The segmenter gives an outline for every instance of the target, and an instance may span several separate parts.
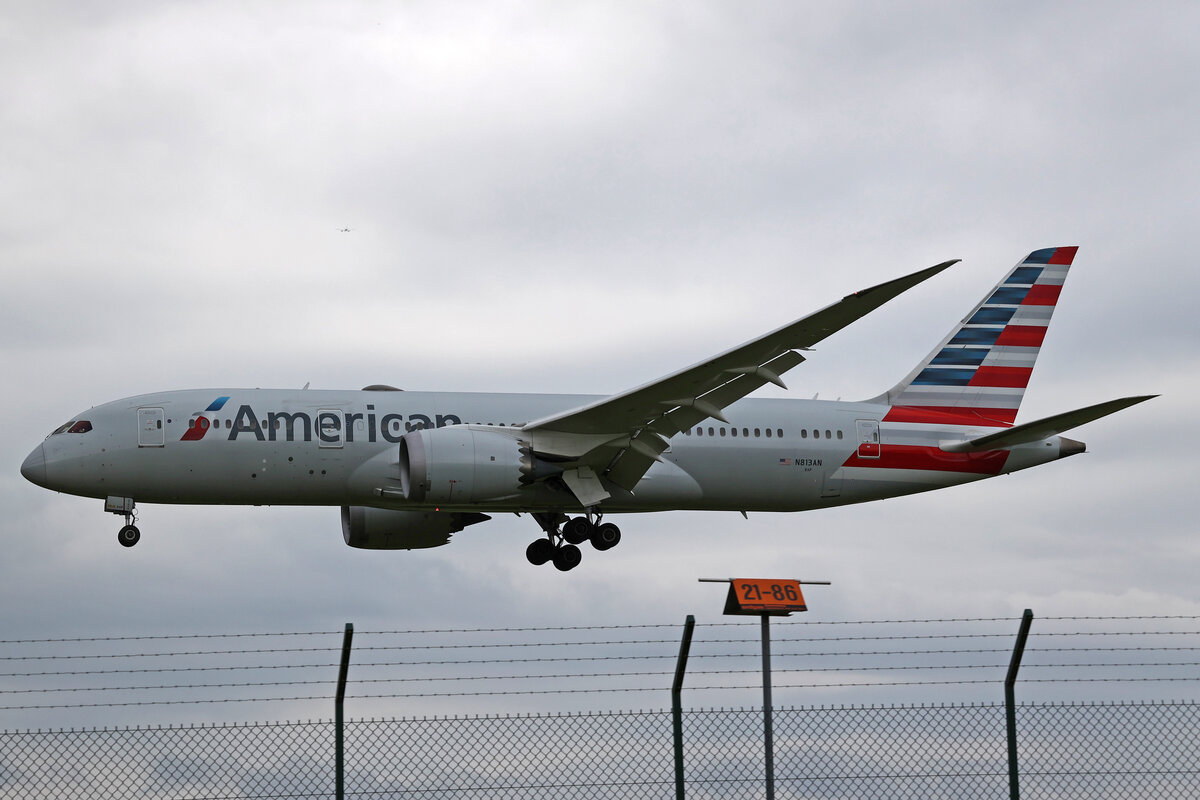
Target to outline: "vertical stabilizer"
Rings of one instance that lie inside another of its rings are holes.
[[[901,422],[945,422],[961,424],[1008,426],[1013,424],[1063,284],[1078,247],[1072,246],[1036,250],[1015,266],[970,314],[902,381],[877,400],[892,406],[886,420]]]

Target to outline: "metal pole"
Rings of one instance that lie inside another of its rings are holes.
[[[343,710],[345,693],[353,633],[353,627],[352,623],[346,623],[345,628],[335,703],[335,791],[337,800],[344,800],[344,748],[343,725],[344,721]]]
[[[677,800],[685,800],[682,726],[681,692],[695,623],[694,615],[687,615],[672,688],[672,704],[676,795]]]
[[[1027,608],[1024,612],[1005,682],[1005,695],[1009,773],[1010,795],[1011,800],[1020,800],[1015,707],[1015,685],[1033,616],[1033,612]]]
[[[763,711],[766,791],[766,800],[774,800],[773,725],[773,715],[771,690],[770,646],[769,615],[761,614],[763,677],[763,699],[764,707]]]

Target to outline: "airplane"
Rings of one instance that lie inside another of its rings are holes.
[[[354,548],[407,550],[445,545],[454,534],[502,513],[529,514],[543,532],[525,550],[528,562],[568,571],[579,565],[584,541],[600,552],[614,547],[623,535],[609,515],[671,510],[794,512],[882,499],[937,489],[1012,472],[1085,452],[1085,444],[1060,434],[1156,396],[1130,396],[1017,425],[1018,410],[1077,247],[1036,249],[1018,263],[896,386],[859,402],[748,397],[766,384],[787,388],[780,376],[803,362],[812,346],[958,261],[947,261],[861,291],[739,346],[640,386],[609,396],[404,391],[383,384],[359,390],[200,389],[140,395],[92,407],[53,431],[24,461],[20,472],[39,487],[104,500],[106,511],[125,517],[117,539],[126,548],[138,543],[137,503],[340,506],[344,541]]]

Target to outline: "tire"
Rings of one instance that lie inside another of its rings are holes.
[[[565,523],[562,528],[562,534],[564,539],[570,544],[577,545],[589,539],[593,532],[594,527],[586,517],[581,516],[572,518]]]
[[[569,543],[558,548],[555,552],[553,558],[554,566],[560,571],[566,572],[578,566],[582,559],[581,549]]]
[[[616,546],[621,541],[621,533],[619,527],[612,523],[603,523],[595,529],[591,536],[591,544],[597,550],[604,551]]]
[[[538,566],[545,564],[552,559],[555,553],[555,548],[548,538],[534,540],[527,548],[526,553],[527,560],[533,565]]]
[[[125,547],[132,547],[137,544],[140,539],[140,531],[135,525],[125,525],[118,532],[118,542]]]

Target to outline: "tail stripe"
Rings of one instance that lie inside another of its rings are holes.
[[[1036,284],[1031,286],[1028,293],[1023,301],[1023,305],[1029,305],[1052,306],[1056,305],[1062,286],[1062,285]]]
[[[1024,326],[1014,325],[1004,329],[995,341],[996,346],[1007,348],[1011,347],[1040,348],[1043,342],[1047,330],[1046,326]]]
[[[962,424],[979,424],[979,416],[1001,425],[1011,425],[1017,412],[1069,268],[1077,247],[1058,247],[1034,251],[1016,266],[926,360],[886,396],[895,411],[889,417],[920,418],[924,415],[961,414],[971,418]]]
[[[1027,285],[1035,283],[1042,271],[1042,267],[1018,266],[1012,273],[1003,283],[1006,284],[1023,284]]]

